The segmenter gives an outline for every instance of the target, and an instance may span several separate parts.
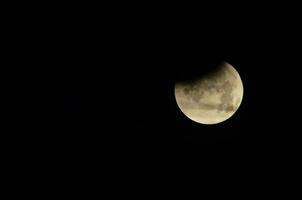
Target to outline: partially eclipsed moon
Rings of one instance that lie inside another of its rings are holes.
[[[240,77],[237,71],[231,65],[227,63],[222,63],[219,69],[212,73],[190,82],[179,82],[175,84],[175,93],[176,101],[178,105],[181,110],[187,117],[196,122],[204,124],[216,124],[224,121],[228,119],[236,112],[240,105],[243,97],[243,85]]]

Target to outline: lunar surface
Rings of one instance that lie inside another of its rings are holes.
[[[196,122],[204,124],[216,124],[224,121],[228,119],[236,112],[240,105],[243,97],[243,85],[240,77],[237,71],[228,63],[225,62],[220,65],[216,71],[198,78],[193,81],[183,82],[177,82],[175,85],[175,93],[176,101],[180,109],[187,117]]]

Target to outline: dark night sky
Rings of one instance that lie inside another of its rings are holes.
[[[154,23],[149,19],[131,23],[120,21],[110,29],[99,27],[90,29],[90,24],[85,24],[85,31],[74,24],[64,28],[52,41],[52,62],[57,63],[57,71],[63,107],[59,117],[62,128],[52,137],[57,149],[50,153],[54,158],[53,165],[57,166],[53,176],[76,185],[86,182],[105,182],[122,184],[137,183],[192,184],[225,183],[231,184],[244,183],[261,185],[265,183],[267,177],[264,171],[264,136],[271,128],[271,117],[267,79],[270,69],[267,60],[265,38],[261,28],[254,25],[234,24],[226,21],[214,26],[183,23],[168,23],[161,21]],[[211,126],[194,123],[183,115],[177,107],[174,96],[174,81],[195,77],[195,75],[205,73],[222,60],[227,61],[235,67],[241,76],[244,87],[244,96],[242,104],[234,116],[223,123]]]

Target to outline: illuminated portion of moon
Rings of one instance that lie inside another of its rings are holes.
[[[236,112],[240,105],[242,101],[243,95],[243,85],[240,77],[237,71],[229,63],[223,62],[219,68],[219,69],[212,73],[199,78],[193,81],[187,82],[177,82],[175,85],[175,93],[176,101],[180,109],[187,117],[196,122],[203,124],[216,124],[224,121],[228,119]]]

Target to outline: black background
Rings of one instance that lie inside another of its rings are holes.
[[[269,33],[265,29],[266,23],[253,17],[234,21],[238,17],[224,19],[224,13],[216,19],[208,16],[176,17],[150,14],[130,15],[117,15],[97,18],[72,15],[59,20],[50,27],[45,28],[48,49],[44,56],[49,69],[54,76],[54,84],[60,94],[59,100],[60,108],[54,119],[60,123],[44,142],[51,146],[47,154],[47,165],[49,177],[61,184],[95,186],[103,183],[122,184],[213,184],[217,183],[263,185],[267,180],[264,157],[264,138],[272,128],[270,92],[272,92],[270,76],[273,67],[268,54]],[[244,87],[244,96],[241,106],[234,116],[220,124],[210,126],[198,124],[190,120],[178,109],[174,95],[174,85],[176,81],[190,78],[205,73],[222,61],[227,61],[235,67],[241,76]]]

